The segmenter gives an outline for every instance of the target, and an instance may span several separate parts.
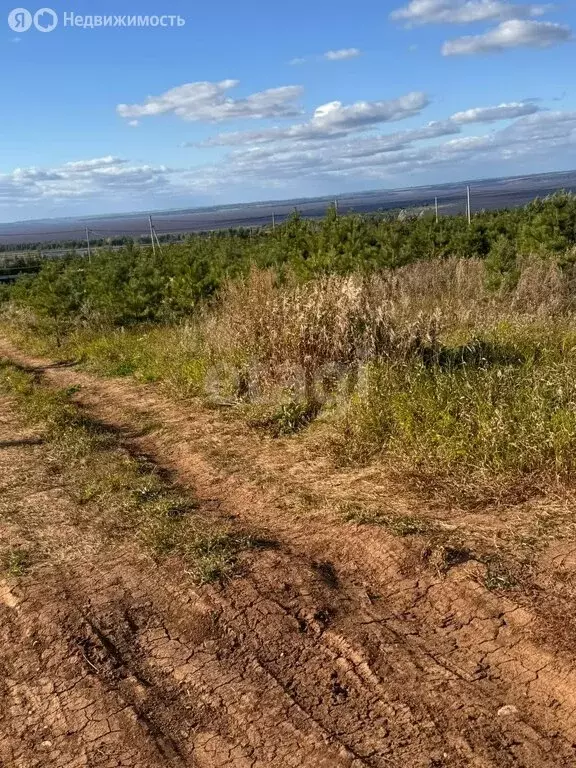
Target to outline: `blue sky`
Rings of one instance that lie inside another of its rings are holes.
[[[0,220],[92,214],[297,197],[576,168],[576,92],[573,84],[576,59],[576,2],[534,3],[505,0],[355,0],[294,0],[289,5],[250,0],[194,4],[180,0],[131,3],[107,0],[75,7],[58,1],[49,6],[58,14],[58,26],[51,32],[11,30],[7,20],[14,4],[5,7],[1,53],[3,112],[0,128]],[[184,26],[79,28],[64,25],[64,14],[91,16],[181,16]]]

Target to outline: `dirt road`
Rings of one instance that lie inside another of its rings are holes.
[[[74,399],[89,417],[114,427],[129,450],[148,456],[198,497],[206,513],[252,528],[275,544],[250,553],[240,574],[222,585],[196,587],[177,559],[159,564],[134,544],[117,545],[79,524],[83,514],[47,458],[45,445],[16,418],[6,397],[0,403],[0,521],[3,543],[17,549],[42,545],[45,556],[25,573],[4,575],[0,590],[1,642],[0,766],[49,766],[184,766],[250,768],[464,767],[485,768],[576,766],[576,658],[567,639],[542,617],[549,604],[551,618],[572,613],[576,543],[553,543],[544,555],[539,604],[519,591],[492,592],[483,584],[483,565],[469,558],[441,571],[422,558],[423,537],[399,538],[378,527],[345,524],[334,511],[325,489],[345,483],[365,494],[366,476],[342,475],[300,453],[289,440],[279,444],[251,434],[218,413],[172,403],[155,391],[126,380],[102,380],[71,367],[52,367],[23,355],[2,341],[0,354],[37,371],[55,387],[80,387]]]

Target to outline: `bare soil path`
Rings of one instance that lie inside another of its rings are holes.
[[[0,515],[3,545],[19,546],[51,541],[46,558],[24,576],[3,578],[0,590],[1,693],[0,716],[0,766],[190,766],[254,768],[396,766],[420,768],[576,766],[576,656],[522,594],[489,592],[482,582],[482,566],[471,560],[442,573],[426,565],[419,556],[422,542],[397,538],[377,526],[347,526],[331,508],[330,490],[346,483],[347,493],[367,494],[367,477],[333,471],[326,464],[299,454],[293,443],[266,441],[216,412],[171,402],[153,389],[125,380],[100,379],[82,371],[27,357],[2,340],[0,354],[42,374],[54,387],[80,387],[74,399],[87,415],[116,429],[133,452],[145,454],[195,493],[208,513],[236,520],[277,542],[276,547],[251,553],[241,575],[220,586],[196,587],[177,561],[159,565],[137,547],[114,545],[77,529],[78,513],[32,432],[23,428],[5,399],[0,402]],[[572,613],[576,545],[566,542],[547,552],[547,579],[542,580],[541,599]]]

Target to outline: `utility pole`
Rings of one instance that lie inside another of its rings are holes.
[[[89,262],[91,262],[91,246],[90,241],[89,230],[87,226],[86,227],[86,231],[87,253]]]
[[[154,240],[154,229],[151,214],[149,217],[150,233],[150,237],[154,256],[156,253],[156,248]]]
[[[471,193],[470,186],[467,186],[467,212],[468,224],[470,227],[471,223]]]
[[[335,199],[334,204],[335,212],[338,217],[339,214],[339,206],[338,199]]]
[[[154,226],[153,227],[153,232],[156,242],[157,247],[161,254],[163,254],[163,253],[158,236]]]
[[[435,215],[436,223],[438,223],[439,219],[439,212],[438,203],[438,199],[439,198],[435,197]]]
[[[276,227],[275,214],[273,211],[272,216],[272,227],[273,231],[274,231]]]

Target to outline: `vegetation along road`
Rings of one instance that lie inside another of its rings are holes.
[[[157,255],[132,247],[85,261],[49,262],[40,273],[3,289],[0,319],[0,686],[0,766],[33,766],[192,766],[244,768],[407,766],[418,768],[552,768],[576,765],[576,539],[574,481],[576,446],[576,333],[573,265],[576,241],[576,201],[566,194],[516,211],[476,216],[470,230],[465,220],[386,222],[331,214],[322,222],[288,221],[271,234],[248,238],[236,233],[189,240]]]

